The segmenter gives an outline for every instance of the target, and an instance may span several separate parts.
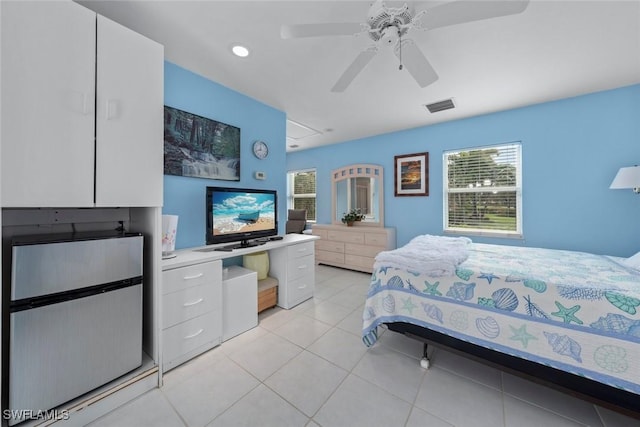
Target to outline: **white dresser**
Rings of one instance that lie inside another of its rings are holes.
[[[218,260],[163,271],[162,281],[163,285],[162,307],[163,311],[162,342],[163,370],[167,371],[203,352],[220,344],[222,340],[222,262]]]
[[[270,260],[269,276],[278,280],[278,306],[288,309],[314,296],[314,242],[318,237],[298,234],[288,234],[280,240],[270,241],[260,246],[236,249],[230,252],[213,251],[218,245],[177,250],[174,258],[162,260],[162,369],[167,371],[220,344],[223,338],[227,339],[257,325],[257,273],[248,273],[246,269],[232,265],[228,267],[227,274],[223,277],[222,260],[267,250]]]
[[[396,237],[395,228],[387,227],[354,226],[313,224],[312,229],[313,234],[321,238],[315,242],[315,259],[316,263],[352,269],[369,273],[373,271],[373,265],[375,257],[380,251],[396,249]]]

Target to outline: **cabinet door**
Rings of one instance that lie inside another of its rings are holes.
[[[73,2],[48,2],[15,1],[2,3],[1,41],[2,68],[1,95],[2,127],[1,131],[2,149],[1,173],[2,177],[2,207],[84,207],[93,206],[95,49],[95,13]]]
[[[162,206],[163,156],[163,101],[164,51],[161,45],[106,18],[98,15],[97,38],[96,145],[96,206]]]

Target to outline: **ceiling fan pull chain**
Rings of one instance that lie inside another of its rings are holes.
[[[402,34],[400,30],[399,33],[399,59],[400,61],[399,68],[400,72],[403,68],[402,61]]]

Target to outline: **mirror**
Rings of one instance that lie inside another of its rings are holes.
[[[333,214],[332,223],[337,224],[342,224],[341,220],[343,215],[353,209],[359,210],[365,217],[357,224],[371,226],[384,226],[383,213],[383,170],[382,166],[366,164],[357,164],[348,166],[332,171],[332,210]]]

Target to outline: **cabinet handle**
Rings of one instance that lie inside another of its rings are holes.
[[[117,115],[117,101],[115,100],[108,100],[106,101],[105,120],[108,120],[107,121],[112,119],[116,117]]]
[[[304,284],[300,286],[298,286],[298,289],[303,289],[307,287],[307,286],[308,285]]]
[[[301,269],[305,269],[308,267],[305,265],[301,265],[297,267],[297,268],[301,270]]]
[[[185,336],[184,339],[190,339],[195,337],[201,334],[201,333],[205,330],[201,328],[200,330],[195,333],[191,335]]]
[[[306,252],[308,250],[305,248],[301,248],[300,250],[299,248],[297,252],[302,253],[302,252]]]
[[[200,298],[197,300],[192,302],[186,303],[183,304],[183,307],[187,307],[195,305],[200,303],[205,300],[203,299],[205,298]]]
[[[88,94],[85,92],[83,92],[82,95],[82,113],[83,115],[87,115],[89,113],[88,106]]]
[[[190,280],[199,278],[203,276],[203,273],[198,273],[198,274],[190,276],[185,276],[184,275],[183,280]]]

